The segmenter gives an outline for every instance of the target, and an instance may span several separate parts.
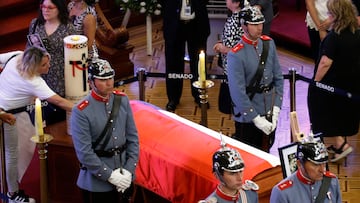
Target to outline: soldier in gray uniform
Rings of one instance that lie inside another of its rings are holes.
[[[284,81],[281,68],[278,59],[276,47],[274,41],[269,37],[262,34],[262,27],[265,20],[259,9],[256,7],[249,6],[242,9],[240,13],[241,18],[240,20],[244,33],[240,41],[228,54],[228,77],[230,94],[232,99],[235,124],[235,132],[233,138],[268,152],[273,143],[275,135],[275,131],[282,102],[283,90],[283,85]],[[258,63],[263,60],[265,63]],[[268,50],[263,53],[263,49]],[[261,59],[262,54],[264,59]]]
[[[95,59],[89,62],[88,67],[89,72],[88,76],[91,92],[73,108],[71,116],[71,133],[77,157],[81,164],[81,169],[78,177],[77,184],[83,192],[84,202],[89,203],[120,202],[127,202],[131,192],[130,187],[132,182],[135,178],[135,170],[139,154],[139,145],[137,129],[134,120],[128,97],[123,93],[119,91],[113,91],[114,83],[114,71],[106,60],[99,59]]]
[[[213,156],[213,172],[220,183],[212,194],[204,200],[198,202],[215,203],[241,203],[245,202],[250,203],[258,203],[258,196],[257,191],[259,188],[257,184],[249,180],[243,181],[243,173],[245,166],[244,162],[239,152],[235,149],[226,147],[222,147],[222,148],[215,152]]]
[[[309,141],[307,140],[303,143],[299,143],[296,154],[297,158],[297,171],[292,174],[282,181],[273,187],[270,199],[270,203],[312,203],[316,202],[327,203],[341,203],[342,201],[339,182],[336,176],[328,171],[326,171],[326,164],[328,161],[328,153],[324,144],[320,141]]]

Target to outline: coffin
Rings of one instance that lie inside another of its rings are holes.
[[[135,184],[141,187],[151,191],[173,203],[193,203],[205,198],[213,191],[218,181],[212,173],[212,155],[220,146],[220,135],[216,132],[171,113],[160,109],[150,104],[139,101],[131,101],[131,104],[139,134],[140,152],[139,162],[137,167]],[[48,145],[48,162],[50,186],[50,199],[54,202],[80,202],[80,194],[76,184],[78,165],[70,136],[66,134],[66,122],[51,125],[46,128],[47,133],[52,134],[55,138]],[[259,194],[260,202],[269,202],[269,198],[272,187],[282,179],[282,175],[279,158],[225,136],[223,138],[227,145],[238,149],[245,162],[244,179],[254,180],[260,187]],[[70,170],[63,169],[69,166]],[[60,166],[62,170],[58,170]]]

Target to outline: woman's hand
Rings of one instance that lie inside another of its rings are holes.
[[[13,114],[9,113],[4,112],[6,111],[1,111],[0,114],[0,119],[4,122],[9,124],[10,125],[14,125],[16,121],[16,117]]]

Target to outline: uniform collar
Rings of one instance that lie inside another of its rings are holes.
[[[253,40],[248,39],[244,34],[242,37],[242,41],[247,44],[254,45],[252,46],[256,47],[258,43],[258,40],[253,41]]]
[[[91,96],[96,100],[102,102],[108,102],[109,101],[109,97],[105,97],[101,96],[98,94],[93,90],[91,92]]]
[[[304,174],[300,171],[302,170],[298,169],[296,174],[298,178],[301,182],[305,184],[310,185],[314,184],[315,182],[311,180],[304,176]]]
[[[239,190],[234,196],[226,194],[222,191],[221,190],[219,186],[216,189],[216,194],[221,198],[228,201],[232,201],[236,202],[239,198],[239,194],[240,196]]]

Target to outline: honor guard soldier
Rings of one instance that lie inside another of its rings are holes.
[[[249,180],[243,181],[243,173],[245,166],[244,162],[239,152],[235,149],[226,147],[222,147],[222,148],[215,152],[213,156],[213,172],[220,183],[212,194],[204,200],[199,202],[214,203],[242,203],[246,202],[251,203],[258,203],[258,196],[257,191],[259,188],[257,184]]]
[[[131,184],[135,177],[135,170],[139,154],[139,146],[138,135],[128,97],[124,93],[113,90],[115,73],[108,61],[100,59],[95,59],[88,64],[88,78],[91,91],[88,95],[73,108],[71,116],[71,133],[77,157],[81,164],[81,169],[76,183],[83,193],[84,202],[94,203],[113,202],[128,202],[128,199],[131,195]]]
[[[297,160],[297,171],[292,174],[282,181],[273,187],[270,199],[270,203],[316,203],[341,203],[342,201],[340,189],[338,180],[336,176],[328,171],[326,171],[326,164],[328,161],[328,152],[323,142],[311,140],[312,141],[305,140],[304,142],[298,144],[296,156]]]
[[[283,88],[283,77],[281,68],[278,59],[276,47],[274,41],[268,36],[262,34],[263,24],[265,21],[264,17],[257,7],[247,6],[240,11],[240,22],[244,32],[238,44],[228,53],[227,58],[229,88],[233,106],[233,118],[235,121],[235,131],[233,138],[250,145],[268,152],[274,141],[278,118],[282,104]]]

